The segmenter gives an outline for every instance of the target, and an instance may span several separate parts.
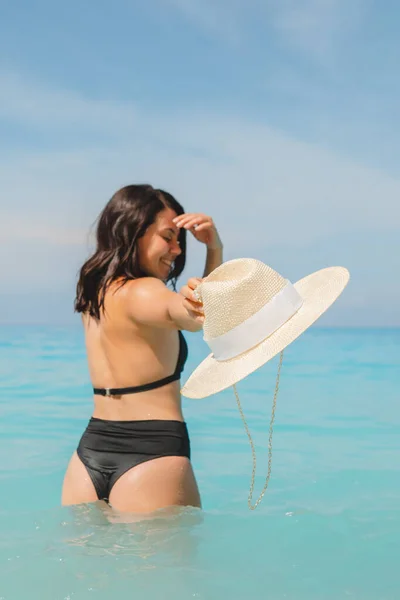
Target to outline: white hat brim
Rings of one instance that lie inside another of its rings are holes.
[[[307,276],[295,283],[294,287],[303,299],[303,304],[296,314],[292,317],[276,331],[256,346],[237,357],[224,361],[218,361],[211,354],[194,370],[181,390],[181,394],[186,397],[196,399],[204,398],[221,391],[237,383],[269,361],[296,339],[318,319],[333,303],[340,295],[346,286],[350,278],[348,270],[342,267],[330,267],[318,271]]]

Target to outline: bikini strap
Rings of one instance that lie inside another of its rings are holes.
[[[179,379],[187,357],[188,350],[186,341],[181,331],[178,331],[179,337],[179,351],[178,358],[175,370],[173,374],[156,381],[141,385],[122,388],[93,388],[93,393],[97,395],[107,396],[106,397],[123,395],[148,391],[159,388]]]

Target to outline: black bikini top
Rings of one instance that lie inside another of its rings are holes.
[[[174,373],[171,375],[156,381],[137,386],[122,388],[93,388],[94,394],[98,395],[107,396],[122,395],[147,391],[161,387],[174,381],[179,380],[188,356],[188,348],[187,343],[181,331],[178,331],[179,337],[179,351],[177,363]]]

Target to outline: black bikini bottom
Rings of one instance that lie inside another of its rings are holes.
[[[111,421],[92,417],[81,439],[77,449],[77,454],[85,466],[95,487],[99,499],[108,501],[111,489],[119,477],[133,467],[150,460],[166,456],[183,456],[190,459],[190,443],[186,423],[178,421],[170,420]]]

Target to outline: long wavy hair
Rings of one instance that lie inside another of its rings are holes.
[[[109,201],[99,216],[96,231],[96,248],[94,253],[83,265],[80,270],[74,306],[76,312],[89,314],[97,319],[104,308],[105,294],[110,285],[118,278],[123,286],[129,280],[135,279],[147,275],[139,268],[138,241],[155,220],[158,213],[167,208],[171,209],[179,215],[184,213],[183,207],[171,194],[148,185],[129,185],[117,191]],[[186,230],[181,227],[178,239],[181,251],[175,260],[174,265],[167,279],[176,290],[176,280],[184,269],[186,258]]]

